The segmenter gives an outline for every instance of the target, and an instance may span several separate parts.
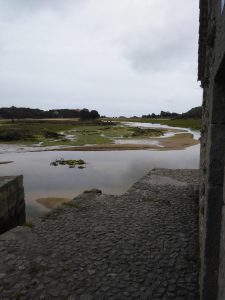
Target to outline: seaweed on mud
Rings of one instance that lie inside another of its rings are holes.
[[[66,160],[62,158],[60,159],[58,159],[53,162],[50,163],[51,166],[61,166],[59,165],[63,166],[67,165],[70,168],[75,168],[77,165],[79,169],[81,169],[85,168],[86,164],[86,162],[85,161],[81,159],[77,160],[71,160],[73,159],[67,160]]]

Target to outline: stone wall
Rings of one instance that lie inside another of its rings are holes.
[[[204,70],[204,78],[201,79],[203,90],[203,119],[201,143],[200,182],[200,243],[201,269],[200,276],[201,298],[203,300],[225,299],[225,240],[224,236],[225,232],[224,189],[225,139],[225,9],[221,15],[221,1],[206,0],[209,9],[207,35],[205,36],[206,44],[206,53]]]
[[[23,176],[17,176],[13,177],[0,177],[0,234],[12,228],[25,222],[25,206],[24,195],[23,180]]]
[[[219,287],[218,298],[221,299],[225,299],[225,207],[223,206],[222,214],[222,218],[221,235],[221,240],[220,251],[219,274],[219,278],[218,289]],[[225,204],[225,178],[224,181],[224,186],[223,201]]]

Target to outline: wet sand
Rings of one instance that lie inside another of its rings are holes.
[[[149,140],[149,144],[141,144],[141,140],[140,139],[140,144],[108,144],[92,145],[84,146],[70,147],[60,148],[60,152],[61,151],[103,151],[136,150],[153,150],[162,151],[179,150],[183,150],[187,148],[188,147],[193,146],[199,144],[199,140],[194,140],[192,134],[188,133],[182,133],[168,138],[156,138],[158,139],[150,138]],[[151,144],[152,141],[157,141],[159,145],[155,144]],[[55,149],[51,151],[58,151],[59,149]]]
[[[71,201],[73,199],[63,198],[52,197],[48,197],[46,198],[41,198],[36,200],[37,202],[41,204],[45,207],[49,209],[53,209],[58,207],[64,203],[67,203]]]

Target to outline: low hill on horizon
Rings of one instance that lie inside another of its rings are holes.
[[[70,118],[91,119],[97,119],[100,117],[99,113],[95,110],[93,110],[89,111],[89,110],[85,108],[81,109],[59,109],[49,110],[47,111],[36,108],[37,109],[22,107],[17,107],[13,106],[11,107],[6,107],[0,108],[0,118],[7,119],[20,119],[31,118],[35,119],[56,118]]]
[[[184,113],[179,114],[179,113],[172,112],[172,113],[168,111],[161,111],[159,115],[154,114],[154,113],[146,115],[142,115],[142,118],[167,118],[178,119],[180,118],[185,119],[190,118],[197,119],[201,119],[202,115],[202,107],[200,106],[196,107],[195,107]]]
[[[22,119],[31,118],[35,119],[67,118],[71,118],[90,119],[96,119],[100,118],[98,111],[94,110],[89,111],[89,110],[85,108],[81,109],[60,109],[42,110],[37,108],[19,107],[11,106],[13,107],[4,107],[0,108],[0,118],[5,119]],[[158,115],[154,113],[146,115],[142,115],[141,118],[146,118],[151,119],[163,118],[178,119],[180,118],[185,119],[190,118],[197,119],[201,119],[202,115],[202,107],[198,106],[193,108],[186,112],[181,114],[173,112],[165,111],[161,111]],[[134,116],[139,119],[141,117]],[[122,118],[129,118],[130,117],[124,117]],[[133,117],[130,118],[135,118]]]

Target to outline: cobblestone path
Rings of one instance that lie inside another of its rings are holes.
[[[102,195],[94,193],[83,194],[68,204],[63,206],[44,218],[35,221],[33,228],[20,227],[0,236],[0,299],[66,299],[70,300],[77,299],[85,300],[94,299],[181,299],[198,299],[198,222],[197,218],[198,212],[197,187],[198,181],[198,170],[172,170],[160,169],[151,172],[130,188],[127,193],[121,196]]]

